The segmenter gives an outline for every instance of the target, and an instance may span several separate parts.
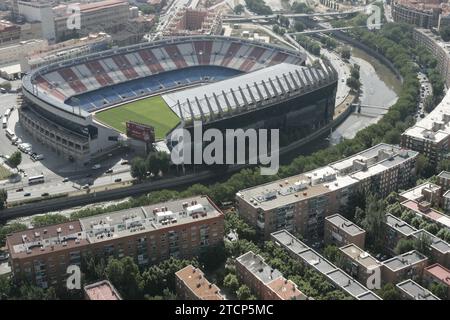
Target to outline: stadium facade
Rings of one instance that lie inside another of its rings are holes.
[[[228,128],[273,128],[301,130],[306,135],[331,122],[334,112],[335,96],[338,78],[335,70],[325,62],[314,68],[304,66],[306,58],[304,54],[281,47],[242,39],[219,36],[192,36],[173,38],[100,52],[45,66],[32,71],[23,78],[23,103],[19,109],[19,118],[22,125],[35,139],[60,155],[71,160],[85,162],[109,152],[118,146],[131,141],[110,124],[97,120],[96,113],[150,96],[161,96],[167,105],[169,112],[173,112],[179,119],[178,127],[190,127],[194,120],[202,120],[207,127]]]

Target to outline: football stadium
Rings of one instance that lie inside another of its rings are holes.
[[[314,67],[305,66],[306,54],[275,45],[225,36],[185,36],[113,49],[45,66],[30,72],[23,77],[23,102],[19,109],[19,119],[22,126],[40,143],[47,146],[59,155],[73,161],[88,162],[121,146],[138,146],[140,142],[135,137],[127,136],[127,122],[131,121],[153,127],[156,141],[164,141],[172,130],[179,127],[192,128],[193,120],[201,120],[204,127],[229,128],[279,128],[283,130],[301,130],[302,134],[307,135],[330,122],[333,117],[338,74],[327,62],[321,62]]]

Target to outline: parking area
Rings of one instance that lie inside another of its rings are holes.
[[[30,149],[21,148],[22,160],[17,170],[13,170],[17,174],[14,179],[0,181],[0,187],[8,191],[8,203],[12,204],[41,198],[73,193],[86,192],[94,188],[99,189],[114,184],[126,183],[132,180],[129,167],[125,160],[130,160],[134,155],[111,155],[97,165],[84,166],[79,163],[70,163],[45,146],[34,140],[22,127],[19,122],[19,113],[17,107],[17,93],[1,93],[0,98],[0,113],[2,122],[7,110],[13,108],[6,122],[6,128],[2,127],[0,131],[0,162],[4,163],[9,156],[19,149],[18,145],[13,144],[12,139],[5,134],[7,129],[20,139],[20,143],[28,144]],[[29,184],[29,177],[44,176],[43,183]],[[39,159],[32,159],[31,154],[40,155]],[[14,85],[19,86],[21,81],[16,81]]]
[[[418,73],[418,77],[420,84],[420,96],[418,105],[417,110],[415,116],[416,121],[420,120],[420,119],[425,117],[428,113],[426,110],[425,106],[425,102],[428,96],[432,96],[433,94],[431,83],[429,81],[427,77],[424,73],[420,72]]]

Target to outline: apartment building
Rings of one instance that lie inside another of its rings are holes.
[[[40,22],[39,26],[41,29],[41,33],[44,39],[48,40],[50,42],[55,42],[55,33],[54,14],[51,1],[18,1],[17,3],[20,16],[24,17],[27,22]]]
[[[20,27],[12,23],[5,20],[0,20],[0,46],[17,42],[20,40]]]
[[[441,199],[442,189],[440,186],[429,182],[426,182],[405,191],[399,194],[400,201],[404,201],[409,200],[419,202],[425,201],[429,203],[433,206],[438,206],[442,203]]]
[[[438,180],[437,184],[442,188],[443,192],[444,192],[450,189],[450,172],[446,171],[442,171],[437,175]]]
[[[306,300],[307,296],[302,293],[297,287],[297,285],[290,280],[285,279],[279,270],[271,268],[264,260],[261,256],[249,251],[236,259],[236,271],[239,281],[245,284],[262,300]]]
[[[367,252],[352,243],[347,245],[340,248],[339,249],[342,254],[343,270],[363,284],[368,285],[368,280],[370,276],[374,274],[378,270],[381,275],[381,263]]]
[[[198,196],[191,198],[171,201],[154,205],[133,208],[84,218],[76,221],[18,232],[8,235],[6,241],[9,252],[12,271],[15,280],[27,280],[44,288],[64,283],[66,275],[66,270],[69,265],[82,265],[82,256],[91,255],[105,257],[113,256],[120,258],[127,256],[134,257],[139,265],[150,265],[172,257],[189,258],[196,256],[206,249],[219,244],[223,241],[224,229],[224,215],[216,205],[206,196]]]
[[[344,246],[348,244],[354,244],[361,248],[365,248],[365,241],[366,231],[357,225],[345,218],[339,214],[335,214],[325,218],[324,244],[328,244],[335,245],[339,247]]]
[[[323,276],[337,288],[342,290],[349,295],[358,300],[382,300],[378,296],[345,272],[334,265],[314,250],[310,248],[286,230],[281,230],[271,234],[271,240],[273,241],[279,246],[285,249],[291,257],[307,267],[311,268]]]
[[[85,37],[77,39],[73,39],[47,46],[36,52],[25,51],[26,53],[24,59],[21,59],[21,71],[26,72],[40,67],[49,64],[75,58],[84,55],[105,50],[109,48],[112,44],[111,36],[105,33],[99,32],[101,33],[92,33]]]
[[[385,240],[384,242],[386,251],[391,254],[395,254],[395,249],[398,243],[402,239],[406,239],[413,235],[413,233],[417,231],[417,229],[411,226],[402,220],[390,214],[386,214],[386,224],[387,228],[386,229]]]
[[[113,285],[107,280],[103,280],[86,286],[84,287],[85,299],[88,300],[122,300],[121,296]]]
[[[3,66],[20,65],[22,61],[24,61],[27,54],[32,54],[40,51],[45,49],[48,45],[47,41],[38,39],[36,40],[21,41],[13,44],[2,46],[0,48],[0,67]]]
[[[432,283],[439,284],[440,284],[447,288],[447,299],[450,299],[450,270],[446,268],[439,264],[434,264],[424,269],[423,277],[423,281],[429,285],[434,284]]]
[[[250,224],[255,227],[261,237],[268,238],[272,232],[283,229],[300,233],[304,238],[317,239],[321,238],[324,228],[325,217],[338,212],[341,207],[347,204],[349,197],[359,190],[370,190],[382,196],[387,196],[390,192],[406,186],[410,183],[411,176],[415,175],[415,164],[417,152],[386,144],[380,144],[349,157],[312,171],[255,187],[239,191],[236,195],[237,207],[240,215]]]
[[[393,1],[391,6],[392,10],[391,14],[394,21],[397,22],[412,24],[420,28],[427,28],[429,29],[438,25],[439,21],[439,17],[441,10],[439,1],[427,1],[405,0],[397,0]]]
[[[92,32],[97,32],[101,31],[112,34],[120,31],[127,24],[129,17],[129,3],[124,0],[107,0],[98,2],[79,4],[80,16],[80,29],[72,29],[68,28],[67,20],[70,15],[70,10],[68,10],[68,5],[60,5],[53,8],[54,16],[55,36],[58,42],[59,41],[67,39],[75,34],[80,35],[87,35]]]
[[[397,283],[402,281],[406,279],[419,279],[422,277],[423,269],[427,266],[428,258],[416,250],[412,250],[412,251],[404,253],[387,260],[382,263],[381,274],[382,279],[382,283]]]
[[[408,239],[412,240],[419,239],[426,237],[430,243],[431,259],[445,266],[450,266],[450,246],[447,242],[423,229],[418,230],[400,219],[388,213],[386,216],[387,233],[386,238],[386,247],[389,253],[395,254],[395,248],[400,239]]]
[[[433,208],[429,202],[425,201],[420,202],[409,200],[407,200],[403,202],[402,201],[401,206],[409,210],[419,216],[425,219],[435,223],[442,227],[450,228],[450,217],[437,210]]]
[[[213,34],[219,34],[222,30],[222,20],[220,12],[217,12],[213,10],[203,9],[196,9],[185,7],[180,7],[173,15],[168,22],[167,26],[163,32],[163,36],[176,36],[185,35],[206,34],[204,35]]]
[[[400,291],[401,293],[403,298],[407,300],[440,300],[439,298],[434,295],[428,290],[419,285],[418,283],[413,280],[409,279],[397,284],[396,286]]]
[[[177,294],[179,299],[186,300],[224,300],[224,297],[220,293],[220,289],[215,285],[209,282],[206,278],[203,272],[199,269],[190,265],[189,265],[182,269],[181,269],[175,273],[176,284],[176,288]]]
[[[430,53],[437,59],[437,69],[442,76],[448,88],[450,85],[450,44],[443,41],[441,37],[437,34],[427,29],[415,28],[413,31],[413,38],[416,43],[423,46],[427,48]]]

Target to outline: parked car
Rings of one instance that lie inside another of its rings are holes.
[[[69,178],[65,177],[67,178],[64,178],[62,182],[64,183],[69,181]]]
[[[105,173],[113,173],[113,169],[111,168],[107,170],[106,169]]]
[[[101,167],[101,165],[99,164],[95,164],[92,168],[94,170],[102,168]]]
[[[123,165],[127,165],[129,163],[127,159],[126,161],[125,159],[121,161],[120,164]]]
[[[89,184],[86,184],[82,186],[82,189],[89,189]]]
[[[49,196],[49,193],[47,192],[41,194],[42,197],[46,197]]]
[[[30,192],[26,192],[24,195],[24,197],[32,196],[31,195],[31,193]]]
[[[21,192],[25,189],[22,188],[19,188],[15,191],[17,192]]]
[[[9,259],[9,253],[0,253],[0,261],[5,261]]]
[[[122,181],[122,179],[120,178],[118,178],[113,181],[117,183]]]

